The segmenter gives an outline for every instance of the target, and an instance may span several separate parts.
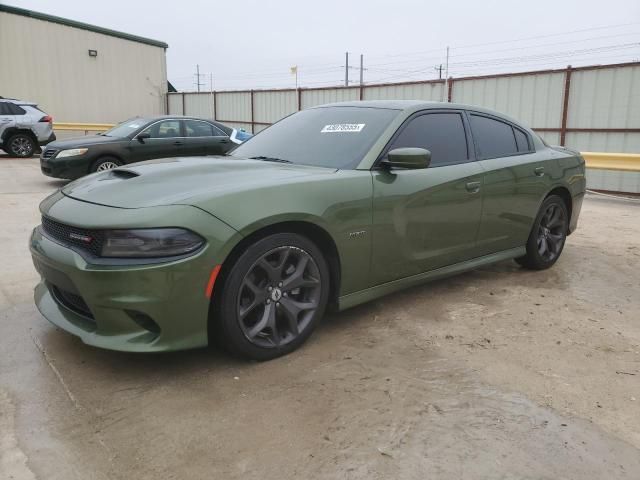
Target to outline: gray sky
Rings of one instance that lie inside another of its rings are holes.
[[[434,66],[445,63],[446,45],[451,46],[450,73],[453,77],[501,72],[640,60],[640,2],[636,0],[609,0],[605,2],[592,0],[538,0],[531,2],[481,0],[435,1],[324,0],[317,2],[286,0],[262,1],[252,0],[228,1],[183,0],[179,2],[164,2],[148,0],[99,2],[86,0],[0,0],[5,3],[164,41],[170,45],[167,54],[169,80],[180,90],[195,90],[195,65],[199,63],[205,90],[209,88],[209,73],[213,74],[214,89],[295,87],[295,78],[288,69],[298,64],[300,86],[317,86],[344,83],[344,51],[351,51],[350,65],[359,66],[359,54],[364,54],[366,83],[438,78]],[[358,80],[358,70],[351,70],[350,79]]]

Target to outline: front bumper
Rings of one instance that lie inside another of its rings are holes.
[[[220,222],[218,234],[208,237],[208,245],[192,256],[171,262],[142,265],[97,265],[90,262],[80,253],[51,239],[38,226],[32,233],[30,248],[34,264],[42,279],[35,289],[34,299],[39,310],[50,322],[64,330],[77,336],[86,344],[108,349],[133,352],[146,352],[180,350],[205,346],[208,342],[208,319],[210,300],[206,294],[206,286],[212,269],[217,263],[225,241],[234,236],[235,232]],[[194,211],[192,216],[207,216],[206,221],[216,223],[218,219],[191,207],[183,207]],[[118,210],[84,203],[80,209],[97,209],[94,214],[100,217],[100,209]],[[157,207],[170,209],[175,207]]]
[[[59,159],[54,156],[48,159],[42,158],[43,153],[40,158],[40,162],[41,170],[43,174],[51,177],[72,180],[79,178],[88,174],[91,163],[91,160],[85,156],[71,157],[64,159]]]

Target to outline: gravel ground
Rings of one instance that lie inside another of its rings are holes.
[[[37,204],[45,195],[63,184],[40,175],[37,159],[15,160],[0,157],[0,248],[3,266],[0,278],[0,479],[186,479],[213,478],[480,479],[485,478],[534,479],[640,479],[640,203],[588,195],[577,232],[569,238],[560,262],[546,272],[528,272],[510,261],[396,294],[327,318],[311,340],[299,351],[276,361],[258,364],[237,361],[213,349],[158,355],[134,355],[98,350],[53,327],[38,314],[30,298],[37,279],[27,249],[28,234],[39,218]]]

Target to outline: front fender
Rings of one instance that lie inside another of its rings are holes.
[[[372,208],[372,182],[370,172],[358,171],[343,171],[322,179],[307,179],[297,182],[270,186],[248,191],[233,192],[206,202],[199,202],[198,207],[210,213],[232,227],[243,237],[253,234],[265,228],[287,222],[303,222],[312,224],[326,231],[335,243],[341,260],[341,295],[368,287],[370,265]]]

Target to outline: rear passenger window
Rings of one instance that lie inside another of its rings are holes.
[[[513,128],[514,134],[516,139],[517,147],[519,152],[528,152],[531,150],[529,144],[527,135],[524,132],[517,128]]]
[[[409,147],[425,148],[431,152],[431,167],[464,162],[468,159],[467,143],[462,118],[459,113],[432,113],[422,115],[414,118],[404,127],[398,136],[393,142],[390,149]]]
[[[186,134],[187,137],[204,137],[217,135],[214,132],[214,127],[210,124],[205,122],[199,121],[189,120],[185,120]]]
[[[482,158],[492,158],[517,154],[518,150],[514,134],[513,129],[509,124],[486,117],[472,114],[470,115],[472,131]]]
[[[17,105],[9,103],[6,105],[8,106],[10,110],[10,114],[15,115],[25,115],[26,111],[22,108]]]

